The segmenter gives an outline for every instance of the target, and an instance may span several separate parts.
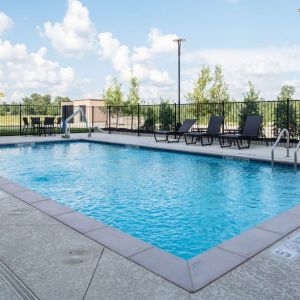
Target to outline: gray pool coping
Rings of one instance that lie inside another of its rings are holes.
[[[0,189],[27,203],[51,217],[104,246],[147,269],[189,292],[193,293],[198,291],[240,265],[253,257],[287,235],[300,227],[300,204],[230,239],[215,247],[188,260],[182,259],[121,231],[80,213],[68,207],[35,192],[12,181],[0,176]]]

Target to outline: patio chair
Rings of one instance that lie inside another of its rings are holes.
[[[183,133],[188,133],[189,131],[196,121],[196,119],[186,119],[179,128],[178,130],[174,131],[158,131],[154,132],[154,137],[156,142],[163,142],[167,141],[168,143],[173,142],[179,142],[180,138],[185,134]],[[166,137],[163,139],[158,139],[157,136],[159,136],[162,135]],[[170,140],[169,137],[172,136],[174,137],[174,140]]]
[[[22,120],[23,118],[23,126],[21,134],[27,136],[29,128],[30,129],[31,129],[31,125],[30,125],[27,117],[23,117]]]
[[[215,137],[216,137],[220,134],[220,130],[224,120],[224,116],[211,116],[207,129],[205,132],[193,132],[185,133],[184,135],[185,141],[187,145],[191,144],[195,144],[198,142],[196,141],[201,141],[201,145],[204,146],[208,145],[212,145],[213,142]],[[204,143],[203,138],[207,138],[208,142]]]
[[[33,132],[33,134],[40,135],[41,135],[41,124],[40,117],[31,117],[31,125]]]
[[[237,144],[238,148],[241,149],[249,148],[252,140],[258,137],[262,121],[262,117],[260,116],[247,116],[246,121],[241,133],[237,134],[227,134],[219,135],[219,142],[221,147],[231,147],[233,143],[233,142]],[[247,145],[245,146],[242,145],[243,141],[247,141]]]
[[[45,117],[44,122],[41,128],[44,132],[45,136],[48,132],[49,135],[52,135],[54,132],[54,123],[55,117]]]

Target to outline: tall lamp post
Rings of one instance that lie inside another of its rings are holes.
[[[176,38],[178,39],[174,39],[173,42],[177,43],[178,47],[178,116],[179,124],[181,119],[180,116],[180,109],[181,91],[181,84],[180,71],[180,67],[181,47],[182,42],[185,42],[186,40],[182,38]]]

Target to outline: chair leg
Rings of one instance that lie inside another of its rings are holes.
[[[167,134],[166,137],[167,142],[169,143],[173,143],[177,142],[178,143],[180,141],[181,135],[176,135],[175,133],[174,138],[173,142],[172,140],[169,140],[169,136],[172,134]],[[178,137],[178,138],[175,137],[179,136]]]
[[[207,136],[207,139],[211,141],[206,143],[203,142],[203,138],[204,137],[200,136],[201,145],[204,146],[212,145],[213,141],[214,141],[214,137],[212,136]]]
[[[156,142],[164,142],[168,140],[167,138],[167,134],[165,139],[159,139],[158,140],[157,135],[154,131],[154,137]]]
[[[195,138],[195,142],[194,140],[194,136],[191,136],[191,142],[188,142],[187,137],[189,135],[184,134],[184,138],[185,138],[186,145],[192,144],[196,144],[198,140],[198,137]]]
[[[231,147],[233,142],[233,140],[231,137],[230,139],[225,137],[219,137],[219,143],[221,147],[222,148],[227,147]],[[225,144],[224,140],[226,139],[227,140],[227,144]]]
[[[268,148],[268,140],[266,136],[267,135],[263,135],[265,141]]]
[[[250,148],[251,140],[252,139],[246,139],[247,143],[247,146],[242,146],[242,141],[241,143],[242,140],[237,139],[238,150],[239,149],[249,149]]]

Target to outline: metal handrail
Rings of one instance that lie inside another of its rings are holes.
[[[284,129],[282,129],[272,148],[271,153],[271,159],[272,169],[274,166],[274,153],[275,149],[280,141],[284,134],[286,133],[287,137],[287,153],[286,157],[289,157],[290,140],[289,132],[285,127]]]
[[[296,172],[297,170],[297,153],[300,147],[300,141],[299,141],[296,147],[294,154],[294,168]]]
[[[91,137],[91,133],[92,133],[91,129],[88,124],[86,116],[82,108],[80,107],[79,106],[78,110],[68,117],[64,122],[64,135],[65,137],[69,137],[70,136],[70,132],[68,126],[69,121],[74,118],[77,114],[80,114],[82,117],[84,122],[85,122],[89,132],[88,135],[88,137]]]

